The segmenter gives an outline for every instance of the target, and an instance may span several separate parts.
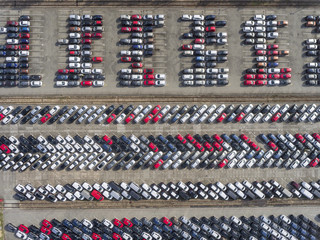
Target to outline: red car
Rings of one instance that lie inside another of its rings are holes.
[[[81,85],[85,87],[90,86],[92,86],[92,81],[83,81],[82,80]]]
[[[268,145],[272,150],[277,151],[278,149],[277,145],[271,141],[270,142],[269,140]]]
[[[91,38],[92,36],[92,34],[90,33],[82,33],[81,37],[84,38]]]
[[[153,114],[149,114],[145,119],[144,117],[144,123],[148,123],[154,116]]]
[[[306,140],[301,134],[297,133],[296,135],[295,133],[295,136],[301,143],[305,143],[306,141]]]
[[[221,146],[218,142],[214,141],[212,144],[219,152],[223,151],[223,148]]]
[[[266,55],[266,51],[264,50],[257,50],[256,53],[256,55],[261,56]]]
[[[93,57],[92,60],[94,62],[100,62],[98,63],[103,62],[103,58],[101,57]]]
[[[187,138],[192,144],[196,143],[196,140],[189,134],[187,134],[186,136],[186,140]]]
[[[140,15],[132,15],[131,18],[131,20],[141,20],[142,18],[142,16]]]
[[[1,112],[0,115],[0,122],[4,117],[5,119],[5,114],[4,116]]]
[[[113,143],[113,141],[106,135],[105,134],[102,138],[107,144],[112,145]]]
[[[244,83],[245,86],[254,86],[255,85],[255,81],[253,80],[245,80]]]
[[[93,25],[96,26],[102,26],[103,24],[104,23],[100,20],[97,20],[93,22]]]
[[[161,159],[159,160],[155,163],[154,168],[157,169],[162,165],[164,161]]]
[[[255,85],[260,86],[267,85],[267,80],[257,80],[256,82],[255,80]]]
[[[259,68],[258,70],[257,68],[257,73],[259,74],[263,74],[267,73],[267,69],[263,68]]]
[[[154,69],[148,68],[149,69],[144,69],[143,73],[144,72],[146,74],[153,74],[154,73]]]
[[[251,74],[246,74],[244,77],[244,79],[249,80],[255,79],[255,75]]]
[[[72,240],[72,238],[68,235],[64,233],[61,238],[63,240]]]
[[[214,133],[213,138],[220,144],[224,143],[223,142],[223,140],[219,135],[215,134]]]
[[[134,114],[130,114],[125,120],[125,121],[127,124],[134,119],[135,115]]]
[[[223,160],[218,164],[219,168],[223,168],[228,162],[228,161],[229,160],[225,159]]]
[[[132,25],[138,26],[142,26],[142,21],[134,21],[133,20]]]
[[[173,225],[171,221],[166,217],[163,217],[162,220],[163,223],[170,227]]]
[[[271,120],[272,122],[276,122],[281,116],[281,113],[279,112],[277,113],[273,116]]]
[[[314,167],[319,163],[319,159],[317,158],[316,158],[312,160],[309,164],[310,167]]]
[[[150,142],[148,146],[149,146],[152,151],[157,152],[158,152],[159,149],[158,148],[154,143]]]
[[[319,143],[320,141],[320,135],[316,133],[313,133],[312,135]]]
[[[121,29],[121,33],[122,32],[126,33],[131,32],[131,28],[129,27],[122,27]]]
[[[81,72],[77,69],[69,69],[69,73],[73,74],[77,74]]]
[[[205,43],[205,39],[195,39],[194,43],[197,44],[204,44]]]
[[[270,56],[279,55],[279,52],[276,50],[271,50],[269,51],[268,52],[269,57]]]
[[[18,45],[6,45],[6,49],[11,50],[18,50],[19,46],[18,48]]]
[[[209,26],[205,28],[205,31],[208,32],[214,32],[216,30],[214,26]]]
[[[256,79],[267,79],[267,74],[257,74],[256,77]]]
[[[142,63],[134,62],[134,63],[132,63],[132,68],[142,68],[143,67],[143,64]],[[130,58],[131,59],[131,58]],[[131,60],[130,61],[131,61]]]
[[[92,40],[90,39],[82,39],[82,44],[91,44],[92,42]]]
[[[51,230],[47,229],[46,227],[42,226],[40,230],[41,232],[47,235],[50,235],[51,234]]]
[[[92,38],[102,38],[102,33],[93,33],[92,36]]]
[[[280,71],[282,73],[288,73],[292,71],[292,69],[290,68],[281,68]]]
[[[92,233],[92,239],[95,240],[102,240],[101,236],[100,235],[96,233]]]
[[[245,134],[241,134],[240,137],[241,139],[248,143],[249,142],[251,142],[250,138],[248,138]]]
[[[155,85],[155,81],[153,80],[145,80],[144,83],[145,86],[151,86]]]
[[[13,26],[17,27],[18,26],[18,22],[14,21],[7,21],[7,25],[9,26]]]
[[[122,240],[122,237],[118,234],[117,233],[113,233],[112,238],[115,240]]]
[[[46,115],[42,117],[40,121],[43,123],[44,123],[49,120],[52,116],[51,114],[47,113]]]
[[[185,144],[186,143],[186,139],[181,135],[179,133],[176,137],[181,143]]]
[[[244,111],[243,113],[242,111],[236,118],[235,120],[238,122],[240,122],[243,118],[245,115]]]
[[[154,119],[153,117],[153,122],[155,123],[159,121],[163,116],[160,112]]]
[[[269,49],[278,49],[279,46],[276,44],[271,44],[266,47]]]
[[[193,49],[193,45],[182,45],[182,50],[192,50]]]
[[[123,228],[124,224],[119,220],[116,218],[113,220],[114,225],[120,228]]]
[[[111,114],[111,115],[107,120],[106,119],[107,123],[111,123],[116,117],[116,115],[115,114]]]
[[[45,219],[42,221],[42,225],[48,229],[52,229],[53,226],[50,221],[49,221]]]
[[[127,226],[131,228],[133,226],[132,222],[128,219],[127,218],[123,218],[123,223]]]
[[[67,69],[59,69],[58,72],[60,74],[68,74],[69,72],[69,70]]]
[[[162,106],[159,105],[155,106],[155,107],[152,111],[152,112],[150,113],[155,114],[162,109],[161,108],[161,107]]]
[[[18,230],[27,234],[29,233],[29,231],[28,227],[24,226],[26,225],[21,224],[18,226]]]
[[[96,190],[93,190],[91,193],[91,194],[95,199],[99,201],[103,201],[104,199],[104,198],[100,192]]]
[[[130,57],[121,57],[121,62],[131,62],[132,58]]]
[[[215,150],[214,149],[208,142],[204,142],[203,145],[207,150],[211,152]]]
[[[132,27],[132,32],[142,32],[142,28],[140,27]]]
[[[222,122],[225,118],[227,115],[226,113],[222,113],[218,119],[217,118],[217,122]]]
[[[154,75],[150,74],[146,74],[145,76],[144,74],[144,79],[154,79],[155,78]]]
[[[11,153],[11,150],[8,148],[9,147],[4,144],[2,144],[1,146],[0,144],[0,148],[3,152],[8,154]]]
[[[249,144],[255,151],[259,151],[260,149],[260,148],[256,143],[252,142],[249,143]]]
[[[268,78],[271,79],[279,79],[280,78],[280,74],[268,74]]]
[[[281,74],[280,77],[282,79],[287,79],[291,78],[291,74],[289,73],[285,73],[287,74]]]
[[[196,142],[194,146],[201,152],[205,151],[204,150],[204,148],[200,143]]]
[[[71,51],[70,50],[69,55],[75,56],[79,56],[80,55],[80,51]]]
[[[20,33],[19,36],[19,38],[28,38],[26,39],[30,38],[30,34],[28,33]]]
[[[22,44],[24,45],[20,45],[19,48],[21,50],[29,50],[29,45]]]

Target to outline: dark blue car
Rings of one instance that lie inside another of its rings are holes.
[[[17,68],[18,66],[18,64],[16,63],[6,63],[6,68]]]
[[[133,44],[132,49],[137,50],[142,50],[143,49],[143,45],[134,45]]]
[[[28,27],[20,27],[20,30],[19,28],[20,32],[24,32],[29,33],[30,32],[30,28]]]

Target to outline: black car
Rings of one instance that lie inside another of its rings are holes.
[[[30,75],[30,79],[33,80],[41,80],[42,78],[42,76],[40,75]]]
[[[275,15],[267,15],[266,18],[267,21],[274,20],[276,20],[277,16]]]
[[[184,33],[182,36],[182,37],[187,39],[194,38],[194,37],[193,33]]]
[[[16,193],[14,196],[14,198],[20,201],[24,201],[27,200],[27,197],[21,193]]]
[[[91,57],[89,56],[83,56],[82,59],[82,61],[87,62],[91,62]]]
[[[123,105],[120,105],[116,110],[115,108],[114,114],[117,115],[124,109]]]
[[[194,35],[194,37],[199,38],[204,38],[205,37],[205,33],[203,32],[195,32]]]
[[[149,26],[145,27],[143,29],[144,32],[152,32],[153,31],[153,27]]]
[[[18,80],[19,76],[17,75],[5,75],[5,80],[13,81],[16,82],[13,80]]]
[[[109,106],[106,110],[105,113],[105,114],[109,115],[115,108],[114,105]]]
[[[89,44],[83,44],[82,46],[82,50],[91,50],[91,45]]]
[[[216,21],[215,27],[216,25],[216,27],[225,26],[227,23],[227,21]]]
[[[94,80],[105,80],[105,76],[103,75],[97,74],[99,75],[94,75]]]
[[[81,42],[81,40],[80,39],[76,39],[72,38],[73,39],[69,39],[69,44],[80,44]]]
[[[70,75],[69,76],[69,80],[78,80],[81,78],[77,75],[74,74]]]
[[[82,26],[91,26],[93,22],[90,20],[84,20],[86,21],[82,21]]]
[[[215,20],[216,16],[214,15],[207,15],[205,18],[205,20]]]
[[[9,38],[19,38],[19,34],[17,33],[8,33],[7,36]]]
[[[99,21],[103,20],[103,16],[101,15],[93,15],[92,18],[92,20],[101,20]]]

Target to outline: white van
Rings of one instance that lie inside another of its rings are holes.
[[[129,184],[129,187],[133,190],[138,193],[141,193],[142,191],[142,190],[136,183],[132,182]]]

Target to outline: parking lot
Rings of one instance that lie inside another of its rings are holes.
[[[198,9],[178,11],[174,8],[151,10],[146,9],[142,11],[138,9],[129,11],[116,8],[110,10],[92,8],[88,10],[82,9],[76,11],[69,9],[54,11],[43,9],[38,11],[30,10],[24,10],[25,14],[35,15],[33,23],[33,31],[31,57],[32,61],[30,70],[43,76],[43,85],[40,93],[30,88],[24,89],[14,88],[9,91],[5,88],[0,90],[1,95],[13,94],[20,95],[32,94],[43,95],[68,94],[131,95],[156,95],[183,95],[188,96],[214,94],[218,96],[232,94],[240,95],[249,94],[279,93],[286,94],[317,94],[317,88],[303,86],[302,81],[305,59],[310,59],[303,56],[302,44],[306,38],[306,31],[311,31],[302,26],[304,22],[303,18],[307,15],[312,14],[316,15],[316,11],[307,8],[303,9],[286,8],[286,14],[276,9],[261,10],[255,9],[247,9],[219,8],[212,12]],[[181,58],[179,49],[182,42],[180,38],[184,24],[178,19],[184,14],[210,14],[215,14],[221,19],[226,15],[227,25],[224,29],[228,34],[228,45],[224,46],[229,50],[227,66],[230,70],[229,77],[229,83],[228,87],[210,88],[203,87],[191,88],[180,88],[179,83],[179,74],[185,63],[186,58]],[[65,89],[55,88],[53,80],[57,70],[66,65],[66,57],[65,46],[56,46],[57,40],[62,37],[66,37],[67,16],[72,13],[87,14],[100,14],[104,16],[104,34],[102,40],[96,41],[93,45],[94,52],[101,54],[105,61],[101,64],[106,76],[106,85],[100,89],[87,88]],[[286,87],[272,88],[267,87],[263,88],[256,87],[248,89],[241,85],[241,75],[246,68],[252,64],[250,54],[247,47],[241,45],[241,23],[255,14],[277,14],[279,19],[289,21],[288,27],[279,30],[279,39],[277,39],[282,47],[290,51],[289,56],[280,59],[285,67],[289,63],[293,70],[292,75],[292,84]],[[119,88],[117,79],[118,71],[125,65],[118,63],[118,53],[123,48],[117,45],[121,34],[109,34],[113,32],[118,32],[119,16],[126,13],[147,14],[162,14],[166,15],[165,26],[155,31],[155,45],[158,50],[152,58],[146,60],[147,67],[152,66],[148,63],[152,60],[152,65],[167,75],[167,85],[162,88]],[[10,15],[9,11],[4,10],[4,13]],[[13,11],[13,15],[18,13]]]
[[[135,201],[124,199],[120,201],[65,202],[50,203],[47,198],[43,201],[18,201],[14,194],[16,185],[29,183],[36,187],[49,185],[80,183],[87,182],[91,184],[111,181],[142,184],[188,182],[208,184],[220,182],[224,184],[246,181],[250,183],[275,180],[288,190],[296,188],[289,182],[318,182],[320,178],[319,165],[311,166],[311,162],[319,158],[320,138],[315,133],[319,133],[320,119],[320,101],[311,102],[310,96],[319,96],[317,88],[304,85],[305,65],[312,59],[305,56],[304,41],[309,38],[320,38],[319,33],[314,33],[312,28],[304,28],[305,16],[310,15],[318,16],[317,9],[288,7],[284,10],[276,7],[264,8],[185,8],[122,8],[116,7],[104,8],[92,7],[76,9],[56,7],[16,10],[1,10],[0,26],[23,15],[31,15],[30,62],[29,74],[42,75],[42,88],[0,88],[0,93],[4,101],[0,112],[1,122],[0,199],[4,199],[4,223],[36,225],[43,219],[104,219],[142,217],[181,217],[223,216],[296,215],[302,214],[319,224],[318,211],[319,200],[317,194],[312,201],[305,197],[285,199],[280,197],[250,200],[239,199],[227,201],[222,197],[216,199],[210,194],[208,199],[199,198],[181,202],[181,196],[167,200],[163,194],[160,200],[143,200]],[[226,25],[215,32],[227,32],[227,45],[207,44],[204,50],[228,50],[228,60],[220,64],[215,68],[229,68],[228,85],[215,87],[181,87],[181,74],[183,69],[191,68],[194,62],[191,57],[183,57],[181,49],[182,44],[193,44],[194,39],[181,39],[184,33],[191,32],[193,21],[184,21],[180,19],[183,14],[198,15],[216,15],[215,21],[226,20]],[[57,41],[68,36],[68,18],[70,14],[87,15],[102,15],[104,29],[101,39],[93,41],[92,48],[93,56],[103,57],[103,62],[93,67],[102,69],[105,76],[104,86],[99,88],[59,88],[54,85],[58,69],[64,69],[68,64],[67,45],[58,45]],[[243,45],[243,23],[257,14],[277,14],[277,21],[288,20],[288,27],[278,28],[279,37],[266,43],[279,44],[279,49],[291,51],[289,55],[279,58],[279,68],[292,68],[291,84],[284,87],[246,87],[242,85],[245,70],[256,63],[252,45]],[[153,56],[143,58],[144,68],[153,68],[156,74],[166,74],[166,87],[120,87],[119,82],[121,68],[130,68],[131,63],[121,63],[120,51],[132,49],[130,45],[119,45],[120,39],[129,37],[128,33],[121,33],[120,16],[126,14],[155,15],[164,14],[164,27],[154,28],[154,45]],[[29,153],[39,154],[39,159],[49,151],[52,155],[46,164],[19,172],[20,167],[32,158],[22,158]],[[80,168],[81,161],[71,170],[57,168],[72,154],[83,154],[77,145],[91,158]],[[11,159],[5,157],[6,148],[2,136],[26,137],[33,144],[7,144],[13,153]],[[133,168],[150,153],[167,159],[146,160],[147,167]],[[52,148],[41,141],[46,150],[29,139],[30,134],[36,138],[41,135],[51,143]],[[9,113],[2,114],[9,105],[22,108],[10,118],[6,118]],[[48,135],[56,137],[60,134],[63,138],[70,135],[66,142],[53,143],[49,140]],[[21,113],[29,105],[33,108],[39,104],[42,108],[30,115],[31,110]],[[45,99],[14,99],[20,96],[39,96]],[[98,164],[110,158],[103,167],[113,164],[110,168],[98,169]],[[102,136],[108,135],[114,142],[112,147]],[[251,164],[245,165],[261,153],[262,157]],[[15,239],[13,234],[5,231],[6,239]],[[26,155],[15,158],[17,148]],[[298,160],[293,159],[297,149],[301,150]],[[299,96],[300,98],[284,100],[284,96]],[[282,101],[273,100],[270,96],[282,97]],[[254,95],[260,98],[249,102]],[[22,116],[13,123],[19,112]],[[75,140],[78,134],[83,142]],[[161,239],[170,239],[164,234]],[[189,162],[189,155],[195,157]],[[268,157],[266,163],[260,160]],[[1,34],[1,42],[6,41]],[[26,115],[26,123],[21,123]],[[132,134],[140,138],[135,140]],[[243,161],[241,167],[236,164]],[[186,159],[180,160],[186,154]]]

